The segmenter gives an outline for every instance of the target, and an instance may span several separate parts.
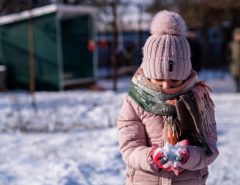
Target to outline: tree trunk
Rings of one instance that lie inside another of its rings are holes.
[[[118,39],[118,35],[117,18],[117,6],[116,2],[113,1],[111,4],[112,10],[113,19],[112,26],[112,53],[111,58],[113,73],[112,72],[113,89],[115,91],[117,91],[117,53]]]

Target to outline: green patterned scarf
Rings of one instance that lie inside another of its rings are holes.
[[[146,111],[149,112],[156,114],[171,117],[169,116],[177,118],[176,117],[177,115],[175,106],[172,105],[165,102],[167,100],[172,100],[178,97],[181,94],[171,95],[167,94],[153,90],[145,86],[138,82],[135,84],[136,83],[132,83],[131,88],[129,92],[129,96],[142,108]]]

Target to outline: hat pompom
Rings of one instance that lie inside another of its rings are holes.
[[[150,28],[150,33],[153,35],[160,36],[166,34],[175,35],[186,36],[186,26],[184,21],[179,14],[165,10],[159,12],[153,17]]]

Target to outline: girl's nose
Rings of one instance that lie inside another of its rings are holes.
[[[165,81],[162,83],[162,87],[165,88],[170,88],[170,86],[169,82]]]

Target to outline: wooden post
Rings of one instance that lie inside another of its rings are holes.
[[[34,95],[35,89],[35,66],[34,49],[34,33],[33,22],[31,14],[31,9],[28,11],[30,12],[28,28],[29,42],[29,56],[30,72],[30,79],[29,83],[30,89],[32,100],[32,106],[35,107],[36,107],[35,99]]]
[[[112,74],[113,90],[116,91],[117,91],[117,53],[118,39],[118,35],[117,18],[117,6],[116,2],[113,1],[111,4],[112,10],[113,19],[112,26],[113,29],[112,34],[113,38],[112,39],[112,52],[111,59],[113,72]]]

